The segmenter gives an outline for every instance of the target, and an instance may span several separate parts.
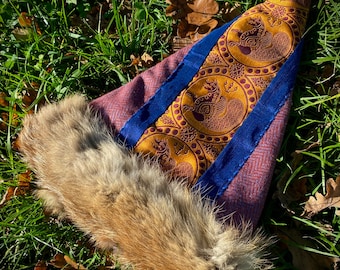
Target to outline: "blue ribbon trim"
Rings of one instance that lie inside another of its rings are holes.
[[[199,179],[194,188],[198,188],[203,191],[205,196],[214,199],[222,195],[254,150],[290,94],[294,86],[296,76],[298,69],[298,65],[302,49],[302,41],[283,65],[276,76],[271,82],[263,94],[253,110],[238,129],[232,139],[222,151],[216,160],[204,174]],[[220,37],[226,30],[237,18],[211,33],[192,47],[192,48],[173,73],[161,86],[150,100],[146,103],[125,123],[118,136],[128,147],[134,147],[146,129],[158,119],[166,110],[180,93],[189,83],[202,65],[210,51]]]
[[[198,188],[205,193],[205,195],[212,199],[218,198],[222,195],[244,164],[248,159],[269,127],[279,111],[289,96],[294,86],[303,44],[301,41],[295,50],[279,70],[276,76],[271,82],[255,106],[254,110],[251,112],[243,123],[238,129],[232,139],[222,151],[216,160],[200,178],[194,188]]]
[[[209,53],[220,37],[226,30],[237,18],[234,19],[234,20],[213,31],[207,36],[194,45],[175,70],[160,87],[152,98],[146,103],[125,123],[118,136],[126,145],[128,147],[134,147],[146,129],[158,119],[166,110],[180,93],[189,83],[202,65]]]

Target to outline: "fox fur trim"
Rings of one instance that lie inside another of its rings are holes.
[[[129,262],[137,269],[194,270],[220,270],[271,269],[271,264],[265,257],[265,250],[272,241],[258,232],[252,234],[252,229],[246,225],[239,227],[224,224],[216,218],[216,210],[197,193],[190,190],[182,183],[177,181],[169,181],[168,177],[155,163],[129,151],[121,144],[115,141],[110,131],[101,118],[87,103],[84,98],[77,95],[68,98],[58,104],[52,104],[44,107],[35,115],[26,116],[24,127],[19,137],[21,150],[25,159],[35,172],[37,177],[37,189],[35,193],[38,198],[42,199],[47,210],[60,217],[69,219],[84,232],[89,235],[99,248],[109,250],[117,248],[122,260]]]

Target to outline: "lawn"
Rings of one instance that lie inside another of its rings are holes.
[[[36,112],[43,105],[60,100],[75,92],[84,94],[91,100],[128,82],[144,70],[170,55],[180,42],[173,43],[174,26],[179,22],[166,15],[167,2],[158,0],[145,1],[127,0],[106,2],[67,0],[42,1],[38,0],[3,0],[0,4],[0,198],[0,269],[48,269],[72,269],[125,269],[129,267],[120,264],[118,259],[97,250],[88,242],[86,237],[69,223],[58,221],[44,212],[41,202],[32,197],[34,175],[21,160],[16,140],[25,114]],[[278,240],[271,250],[276,269],[335,269],[340,255],[340,214],[337,210],[340,198],[340,152],[340,3],[336,0],[313,0],[299,73],[293,95],[293,104],[264,212],[260,224],[269,235],[274,235]],[[305,211],[311,196],[317,196],[318,207],[313,213]],[[241,12],[259,2],[254,0],[240,1],[237,11]],[[215,16],[220,23],[229,20],[222,11]],[[219,0],[220,11],[227,1]],[[229,1],[232,7],[236,2]]]

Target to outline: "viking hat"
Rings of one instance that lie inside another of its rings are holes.
[[[235,220],[246,219],[256,224],[261,213],[268,190],[276,158],[284,132],[290,105],[291,92],[294,86],[302,45],[301,39],[308,14],[307,4],[302,1],[282,0],[270,0],[251,8],[235,20],[214,31],[192,47],[185,48],[164,60],[154,67],[146,71],[129,83],[93,101],[91,105],[101,112],[118,134],[119,138],[133,151],[157,158],[162,168],[174,177],[185,178],[189,186],[200,189],[213,200],[217,200],[225,210],[225,214],[234,213]]]
[[[20,146],[25,159],[34,170],[37,177],[36,195],[44,201],[45,206],[51,213],[70,220],[91,237],[99,248],[118,250],[122,258],[131,263],[138,269],[192,270],[231,269],[270,269],[271,263],[263,257],[264,250],[271,241],[250,229],[256,226],[263,208],[286,123],[302,46],[301,38],[305,26],[308,9],[303,0],[269,0],[250,9],[233,21],[219,28],[192,46],[184,48],[138,76],[129,83],[89,103],[79,96],[70,97],[59,103],[46,106],[37,114],[26,118],[20,137]]]

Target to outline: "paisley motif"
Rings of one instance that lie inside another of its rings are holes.
[[[157,121],[145,130],[135,147],[135,151],[156,157],[165,171],[169,171],[176,177],[183,177],[187,179],[189,187],[194,185],[200,177],[216,159],[219,154],[231,139],[244,120],[252,111],[265,89],[299,42],[307,16],[307,10],[294,1],[282,0],[270,0],[249,10],[233,23],[219,39],[192,80],[181,92]]]

